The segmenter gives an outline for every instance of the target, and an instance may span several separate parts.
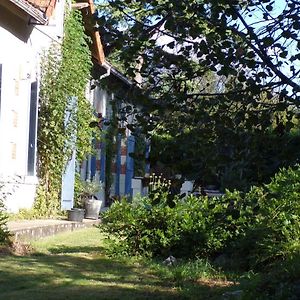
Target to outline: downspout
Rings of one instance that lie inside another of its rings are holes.
[[[105,62],[101,65],[101,66],[105,68],[106,69],[106,73],[100,76],[99,79],[100,80],[107,77],[111,74],[111,66]]]

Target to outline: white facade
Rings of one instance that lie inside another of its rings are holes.
[[[5,182],[10,192],[6,200],[6,206],[9,212],[16,212],[21,208],[31,208],[34,201],[36,186],[38,182],[36,175],[36,138],[37,122],[38,118],[37,113],[37,105],[41,54],[49,47],[52,42],[61,43],[63,32],[63,18],[64,14],[65,0],[58,0],[56,6],[54,14],[50,19],[49,25],[29,25],[30,17],[26,20],[10,9],[0,6],[0,64],[1,68],[0,81],[1,87],[0,92],[0,181]]]

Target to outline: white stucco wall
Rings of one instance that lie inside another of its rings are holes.
[[[21,208],[30,208],[34,201],[36,187],[38,180],[36,176],[28,176],[27,171],[28,142],[29,134],[29,120],[31,87],[31,83],[39,80],[39,76],[40,72],[39,68],[41,55],[45,49],[49,47],[52,42],[61,43],[63,32],[63,20],[65,0],[58,0],[55,13],[48,26],[31,26],[22,19],[8,26],[0,26],[0,64],[2,64],[1,103],[0,120],[0,180],[4,181],[8,186],[13,187],[6,200],[7,211],[16,212]],[[32,30],[30,34],[23,37],[15,35],[14,25],[16,29],[26,26],[30,27],[28,31]],[[15,175],[17,175],[17,183],[13,183],[14,181]]]

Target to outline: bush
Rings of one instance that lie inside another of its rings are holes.
[[[176,257],[206,257],[213,258],[224,253],[233,259],[242,258],[243,266],[247,268],[258,267],[288,256],[299,251],[300,239],[300,168],[296,167],[282,170],[274,177],[270,183],[261,187],[254,187],[246,194],[236,191],[228,192],[221,198],[196,197],[192,196],[183,201],[176,197],[171,202],[168,191],[156,191],[147,198],[136,199],[132,204],[124,200],[114,203],[111,207],[103,216],[101,228],[109,240],[113,242],[113,252],[132,255],[165,256],[172,254]]]
[[[242,234],[233,243],[234,247],[230,247],[232,251],[244,256],[248,260],[249,266],[253,267],[270,263],[280,258],[284,258],[299,250],[300,240],[300,204],[299,200],[300,194],[300,170],[298,166],[295,168],[283,169],[276,175],[269,184],[259,188],[255,187],[250,192],[245,195],[244,202],[253,207],[253,216],[248,220],[252,221],[246,225]]]
[[[221,199],[210,199],[206,197],[199,198],[192,196],[188,197],[185,201],[180,200],[176,197],[170,203],[168,193],[161,193],[159,202],[156,192],[155,197],[137,199],[132,203],[128,203],[125,199],[119,202],[115,202],[107,212],[103,214],[100,228],[110,242],[111,249],[113,253],[119,253],[131,255],[158,256],[167,256],[171,254],[177,257],[193,257],[198,256],[207,257],[212,256],[222,251],[227,243],[238,233],[239,221],[235,214],[235,210],[228,209],[228,198]]]
[[[113,203],[109,210],[103,216],[100,228],[113,243],[111,248],[114,253],[124,253],[132,255],[137,255],[154,256],[168,253],[169,251],[179,238],[177,229],[178,223],[173,209],[166,205],[151,205],[149,199],[140,199],[140,201],[132,204],[123,199]]]

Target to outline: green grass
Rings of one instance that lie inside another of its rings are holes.
[[[219,299],[224,292],[238,288],[225,286],[221,275],[214,271],[211,266],[203,261],[188,264],[180,263],[175,267],[167,267],[159,263],[150,262],[146,263],[136,259],[125,258],[121,259],[110,258],[105,255],[104,250],[103,239],[97,228],[90,228],[61,234],[32,243],[34,250],[32,254],[23,256],[5,255],[0,256],[0,299],[20,299],[25,300],[44,299],[70,299],[74,300],[81,299],[167,299]]]
[[[298,252],[290,259],[275,264],[260,272],[234,273],[225,272],[217,269],[206,260],[178,261],[175,266],[167,267],[161,261],[145,260],[134,258],[112,258],[105,255],[105,248],[102,235],[97,228],[89,228],[61,234],[40,240],[32,243],[33,253],[25,255],[0,255],[0,299],[6,300],[15,299],[29,300],[42,299],[70,299],[74,300],[105,299],[187,299],[212,300],[225,299],[222,295],[227,292],[243,290],[243,299],[247,300],[258,299],[290,300],[300,299],[300,257]]]

